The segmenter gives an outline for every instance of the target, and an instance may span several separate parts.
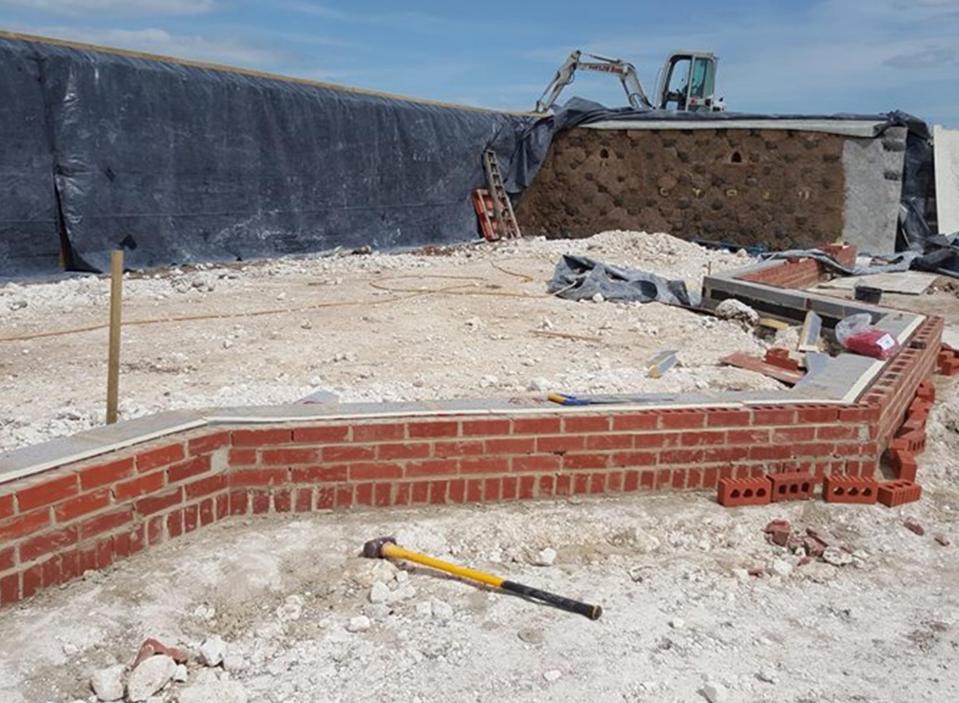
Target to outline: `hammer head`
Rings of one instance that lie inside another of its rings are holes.
[[[387,544],[396,544],[396,541],[394,537],[386,536],[367,541],[364,545],[363,550],[363,556],[367,558],[383,558],[382,548]]]

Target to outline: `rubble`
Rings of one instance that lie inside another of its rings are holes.
[[[104,702],[121,700],[124,696],[125,687],[124,682],[125,666],[121,664],[97,671],[92,677],[90,682],[91,688],[99,701],[104,701]]]
[[[170,656],[161,654],[150,657],[144,660],[135,668],[131,672],[127,681],[127,698],[134,703],[143,703],[169,683],[176,672],[177,665]]]
[[[206,666],[211,667],[215,667],[221,664],[226,651],[226,643],[218,636],[214,636],[206,639],[202,642],[198,650],[200,661]]]
[[[844,550],[836,547],[829,546],[824,549],[822,554],[822,558],[825,562],[834,566],[845,566],[851,564],[853,561],[853,556]]]
[[[917,535],[922,536],[925,534],[925,529],[915,518],[911,517],[907,517],[903,522],[903,526],[907,528],[910,531]]]

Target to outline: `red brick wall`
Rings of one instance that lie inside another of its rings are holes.
[[[814,285],[829,271],[825,265],[814,259],[808,258],[787,259],[783,263],[740,276],[741,280],[787,288],[804,288]],[[855,263],[856,255],[856,248],[850,245],[834,244],[824,246],[819,248],[833,255],[840,264],[850,267]]]

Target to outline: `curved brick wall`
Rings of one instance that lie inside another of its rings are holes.
[[[358,414],[338,418],[207,425],[109,451],[95,458],[52,466],[27,477],[0,483],[0,605],[13,603],[146,548],[229,516],[321,510],[529,499],[576,494],[600,494],[655,490],[715,489],[719,477],[741,477],[804,469],[819,475],[838,473],[872,476],[881,454],[901,422],[920,382],[931,375],[939,348],[942,319],[928,318],[912,333],[908,343],[854,403],[715,404],[707,406],[642,409],[623,407],[516,409],[392,413],[389,418]],[[796,275],[806,262],[790,262],[776,268],[785,280]]]

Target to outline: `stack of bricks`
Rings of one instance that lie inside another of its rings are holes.
[[[947,376],[953,376],[959,373],[959,352],[947,344],[943,344],[937,358],[937,371],[941,374]]]
[[[788,259],[782,264],[761,269],[741,276],[741,280],[784,288],[805,288],[818,283],[828,270],[825,265],[816,259],[805,257],[797,257]],[[832,244],[821,247],[823,251],[831,255],[843,266],[852,267],[855,263],[857,248],[851,245],[843,244]]]

